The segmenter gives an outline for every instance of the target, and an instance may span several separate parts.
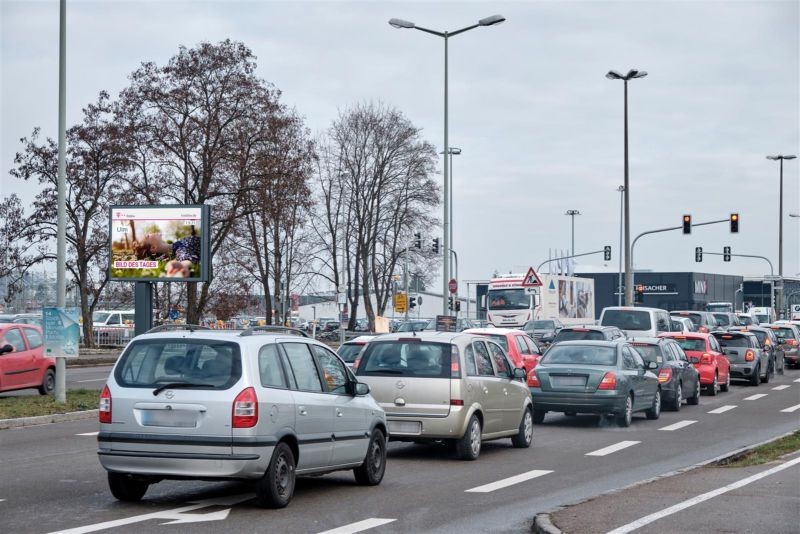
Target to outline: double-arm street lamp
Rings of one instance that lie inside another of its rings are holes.
[[[393,18],[388,23],[393,27],[399,29],[414,29],[440,37],[444,38],[444,163],[444,188],[443,195],[444,199],[443,236],[443,288],[442,301],[443,315],[450,315],[447,296],[449,291],[448,286],[450,278],[450,199],[449,166],[448,115],[448,44],[449,38],[473,29],[484,26],[491,26],[504,22],[505,18],[500,15],[494,15],[481,19],[476,24],[453,31],[438,31],[418,26],[414,22]]]
[[[783,241],[783,161],[796,159],[796,155],[777,155],[773,156],[767,156],[767,159],[775,161],[780,161],[779,197],[779,247],[778,274],[782,278]]]
[[[632,282],[633,274],[630,255],[630,201],[628,145],[628,106],[627,102],[628,88],[628,80],[646,77],[648,72],[631,69],[624,75],[612,70],[606,74],[606,78],[613,80],[624,80],[624,185],[624,238],[625,244],[624,248],[625,258],[625,304],[629,306],[633,305],[633,291]]]
[[[575,235],[575,215],[581,215],[580,210],[566,210],[565,215],[571,216],[571,255],[575,255],[574,239]]]

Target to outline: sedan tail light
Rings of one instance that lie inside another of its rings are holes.
[[[672,370],[668,368],[662,368],[659,372],[658,377],[658,381],[661,383],[665,383],[669,381],[671,379],[672,375]]]
[[[598,390],[617,390],[617,382],[615,373],[609,371],[605,373],[598,386]]]
[[[754,361],[755,357],[755,353],[751,350],[747,350],[745,354],[745,360],[749,362],[752,361]]]
[[[99,403],[99,423],[112,423],[112,397],[108,387],[106,384],[101,393]]]
[[[527,378],[527,383],[528,387],[537,387],[537,388],[541,387],[541,384],[535,371],[531,370]]]
[[[258,423],[258,400],[254,387],[248,387],[240,392],[235,399],[233,403],[232,414],[232,428],[252,428]]]
[[[704,364],[710,364],[712,363],[712,359],[711,354],[707,353],[703,353],[701,359],[701,363]]]

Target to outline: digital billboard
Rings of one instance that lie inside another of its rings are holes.
[[[208,281],[210,265],[209,250],[209,211],[206,205],[157,205],[153,206],[111,206],[110,211],[110,279],[117,281],[188,281],[201,282]]]

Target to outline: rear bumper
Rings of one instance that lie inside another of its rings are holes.
[[[757,362],[749,362],[745,364],[738,363],[736,364],[730,363],[730,376],[733,378],[741,378],[745,377],[747,378],[752,377],[754,373],[757,366]]]
[[[241,454],[219,455],[180,453],[158,453],[138,451],[113,451],[105,449],[98,449],[98,455],[101,465],[108,471],[168,478],[231,479],[254,479],[262,477],[266,469],[264,458],[268,461],[272,453],[272,446],[269,451],[264,450],[264,454]]]
[[[627,396],[615,391],[600,391],[596,393],[550,392],[544,392],[539,388],[530,388],[532,396],[534,410],[563,412],[592,413],[604,414],[624,411]]]
[[[694,367],[699,372],[699,376],[700,382],[702,386],[708,386],[714,383],[714,379],[715,373],[717,373],[717,369],[714,365],[708,364],[695,364]]]
[[[463,436],[466,430],[468,408],[463,406],[451,406],[448,416],[396,415],[386,413],[386,419],[389,430],[390,440],[400,441],[418,439],[440,439],[459,438]],[[409,424],[418,423],[419,431],[406,431],[396,428],[399,423]]]

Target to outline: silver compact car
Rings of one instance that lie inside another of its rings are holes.
[[[738,331],[729,331],[727,332],[714,332],[713,334],[730,363],[730,374],[731,378],[747,379],[751,385],[758,386],[761,382],[768,383],[774,371],[769,353],[761,348],[757,337],[750,332]]]
[[[108,472],[110,492],[121,501],[141,500],[150,485],[165,479],[225,480],[230,479],[254,480],[258,505],[269,507],[285,507],[292,498],[296,475],[317,475],[338,470],[353,469],[357,482],[363,485],[379,485],[385,472],[387,431],[384,412],[369,394],[369,386],[358,382],[340,358],[326,346],[291,328],[257,327],[242,331],[214,331],[186,325],[183,330],[161,331],[157,328],[132,340],[118,360],[100,397],[98,448],[99,461]]]

